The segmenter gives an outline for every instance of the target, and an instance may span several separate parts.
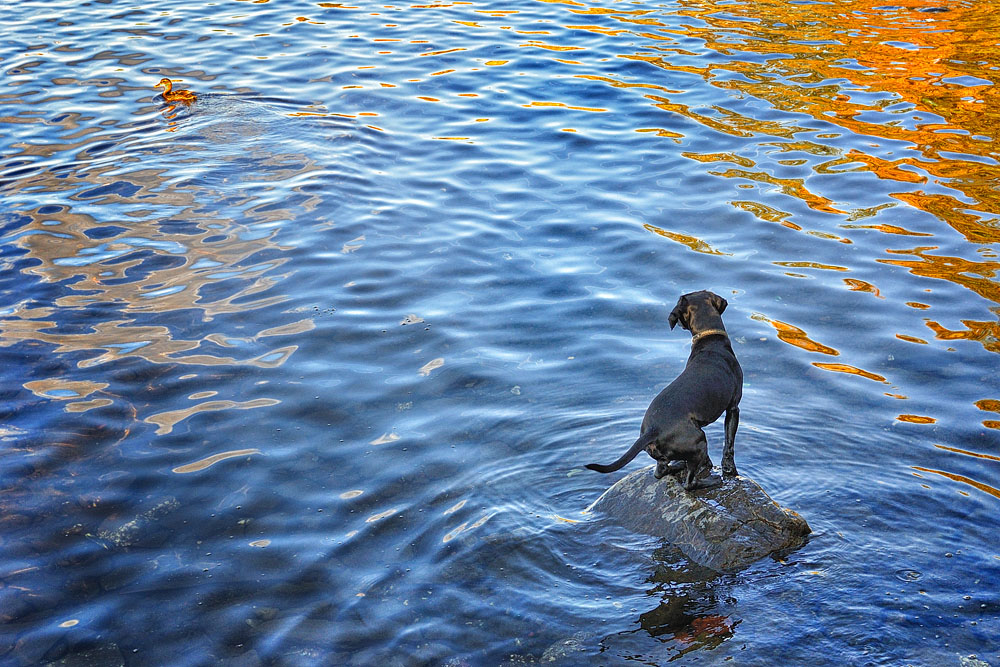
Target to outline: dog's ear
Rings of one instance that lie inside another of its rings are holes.
[[[717,312],[721,315],[725,310],[729,303],[722,297],[712,293],[711,297],[711,301],[712,305],[716,308]]]
[[[687,329],[688,328],[685,317],[685,313],[687,306],[685,296],[681,296],[674,308],[668,316],[668,320],[671,330],[675,327],[679,320],[683,328]]]

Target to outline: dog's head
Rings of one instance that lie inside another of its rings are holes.
[[[714,309],[718,315],[722,315],[728,304],[725,299],[709,291],[703,290],[681,295],[667,320],[672,330],[679,321],[684,329],[691,330],[691,323],[696,312],[703,307]]]

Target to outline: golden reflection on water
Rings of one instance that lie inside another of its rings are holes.
[[[105,398],[99,398],[86,401],[79,401],[71,403],[65,406],[64,410],[71,413],[80,412],[84,412],[89,410],[108,406],[112,404],[113,400]]]
[[[242,410],[277,405],[280,401],[268,398],[262,398],[241,402],[226,400],[208,401],[185,409],[162,412],[148,416],[143,421],[157,425],[156,435],[163,435],[171,433],[176,424],[199,413],[233,409]]]
[[[488,520],[494,516],[494,513],[488,513],[470,524],[469,522],[464,522],[452,529],[442,538],[442,542],[445,543],[449,542],[464,533],[470,532],[484,525]]]
[[[96,398],[89,400],[82,400],[93,393],[101,391],[109,387],[107,382],[71,381],[56,378],[26,382],[23,386],[38,396],[49,399],[72,401],[64,407],[65,411],[71,413],[85,412],[89,410],[107,406],[113,403],[112,399],[106,398]]]
[[[104,382],[76,381],[71,381],[54,378],[52,379],[26,382],[23,386],[31,391],[36,395],[41,397],[62,400],[82,399],[95,392],[100,391],[108,387],[108,383]]]
[[[399,512],[399,508],[393,508],[368,517],[365,521],[365,523],[372,523],[391,517]]]
[[[369,444],[376,446],[390,443],[399,440],[401,436],[396,433],[392,432],[388,432],[371,441]]]
[[[0,321],[0,346],[9,346],[26,339],[58,345],[57,353],[104,349],[104,355],[79,362],[83,368],[126,356],[138,356],[155,363],[279,365],[295,348],[279,348],[245,361],[208,354],[180,355],[200,347],[203,341],[175,339],[165,326],[137,326],[126,314],[198,309],[207,323],[217,314],[250,310],[279,303],[286,297],[278,296],[247,299],[272,287],[277,280],[268,274],[288,260],[282,258],[246,265],[247,258],[270,248],[280,249],[266,238],[244,238],[237,229],[199,211],[196,203],[180,192],[165,202],[145,199],[144,205],[186,204],[175,217],[189,221],[198,233],[173,234],[164,231],[156,218],[145,223],[129,220],[121,222],[119,233],[95,241],[87,233],[103,225],[90,215],[72,212],[65,207],[40,207],[32,211],[19,211],[33,219],[15,242],[38,264],[25,270],[47,281],[66,284],[75,291],[56,300],[54,305],[65,308],[85,308],[93,304],[112,304],[123,317],[96,323],[90,333],[59,333],[54,308],[33,308],[22,302]],[[202,294],[215,284],[235,277],[244,280],[243,288],[222,298],[208,299]],[[150,253],[175,264],[168,268],[157,268],[142,276],[144,256]]]
[[[190,182],[176,186],[168,170],[138,167],[122,175],[123,167],[140,161],[117,147],[109,152],[116,164],[101,167],[82,160],[79,168],[55,173],[45,170],[27,172],[12,185],[17,189],[57,193],[76,188],[70,199],[78,205],[50,204],[17,211],[30,220],[11,241],[25,251],[26,273],[63,288],[63,294],[46,307],[26,299],[0,315],[0,347],[24,343],[52,345],[55,355],[98,351],[77,361],[78,368],[87,369],[127,357],[137,357],[155,364],[278,367],[298,349],[293,345],[276,346],[238,356],[220,353],[221,349],[309,331],[315,326],[311,319],[302,319],[238,338],[211,331],[211,322],[220,315],[246,312],[279,304],[287,298],[272,290],[285,276],[279,272],[288,260],[281,256],[287,249],[273,242],[274,229],[293,214],[285,207],[243,200],[243,224],[220,216],[210,205],[219,195]],[[168,434],[179,421],[204,411],[257,408],[277,404],[272,398],[241,402],[216,401],[148,416],[145,421],[158,425],[157,434]],[[70,114],[60,122],[64,129],[80,131],[62,143],[19,145],[23,154],[51,155],[61,151],[84,151],[92,141],[87,127],[77,115]],[[81,399],[107,383],[70,383],[54,378],[26,383],[25,387],[46,399]],[[263,155],[256,156],[272,182],[293,178],[315,167],[306,157]],[[176,330],[167,325],[143,323],[146,315],[173,312],[198,312],[201,326]],[[176,155],[180,163],[199,161],[198,149],[171,143],[160,148],[161,154]],[[69,403],[66,412],[81,412],[111,405],[113,399],[103,397]],[[71,311],[87,311],[88,327],[67,329]],[[99,218],[102,205],[114,213],[115,218]],[[316,197],[306,195],[304,206],[315,206]],[[183,335],[189,330],[199,332],[190,339]],[[218,130],[205,128],[209,139]]]
[[[429,376],[431,372],[443,366],[445,362],[444,358],[435,358],[427,363],[418,370],[418,373],[422,376]]]
[[[665,230],[647,223],[643,227],[651,232],[679,243],[696,252],[713,255],[729,255],[731,254],[721,251],[714,248],[706,242],[693,236]]]
[[[174,468],[171,472],[182,474],[197,472],[201,471],[221,461],[228,459],[249,456],[262,453],[259,449],[249,448],[218,453],[195,462]]]
[[[448,515],[453,513],[461,509],[468,501],[467,499],[463,499],[456,504],[444,511],[442,515]]]

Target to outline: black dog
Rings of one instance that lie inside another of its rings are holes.
[[[623,467],[644,449],[658,462],[655,473],[657,480],[665,475],[687,470],[685,489],[690,490],[706,485],[698,479],[710,473],[712,466],[703,427],[714,422],[725,412],[725,443],[722,462],[723,476],[729,478],[737,475],[734,459],[734,444],[739,418],[739,404],[742,394],[743,375],[720,316],[728,305],[726,300],[708,290],[682,295],[668,318],[671,329],[679,322],[692,333],[692,348],[684,371],[653,399],[643,418],[640,437],[622,457],[610,465],[588,464],[587,468],[603,473],[613,472]],[[670,461],[683,461],[680,465],[670,466]]]

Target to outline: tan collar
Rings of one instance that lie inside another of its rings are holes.
[[[728,337],[728,335],[726,331],[722,329],[710,329],[698,333],[692,336],[692,345],[704,338],[708,336],[715,335],[722,335]]]

